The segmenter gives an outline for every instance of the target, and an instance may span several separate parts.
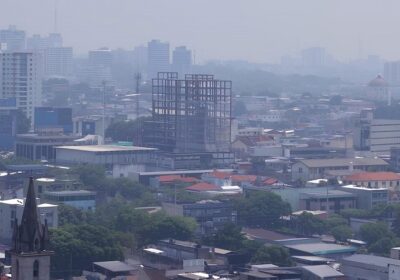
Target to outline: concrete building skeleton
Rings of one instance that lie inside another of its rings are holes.
[[[146,134],[145,145],[156,147],[166,152],[179,153],[205,153],[226,152],[230,152],[231,124],[231,113],[232,85],[231,81],[216,80],[213,75],[194,74],[186,75],[184,80],[178,79],[178,74],[174,72],[159,72],[157,79],[152,80],[152,121],[148,122],[146,126],[148,130]]]

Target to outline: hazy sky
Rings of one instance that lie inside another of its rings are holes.
[[[74,47],[76,53],[83,53],[90,49],[106,46],[112,48],[120,47],[130,48],[154,38],[169,41],[171,46],[186,45],[196,50],[197,60],[214,59],[244,59],[256,62],[270,62],[279,61],[279,56],[312,46],[322,46],[343,60],[368,54],[378,54],[388,59],[400,59],[400,0],[395,0],[58,0],[58,31],[63,34],[65,45]],[[12,24],[27,31],[29,35],[36,33],[43,34],[54,31],[54,14],[55,0],[0,0],[0,29]]]

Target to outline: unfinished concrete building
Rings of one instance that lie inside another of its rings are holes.
[[[231,111],[232,85],[231,81],[216,80],[213,75],[195,74],[185,75],[185,79],[179,79],[177,73],[171,72],[162,72],[158,74],[157,78],[152,80],[152,120],[145,124],[145,144],[173,154],[194,154],[204,153],[209,154],[222,153],[220,156],[224,157],[224,153],[230,153],[231,121]]]

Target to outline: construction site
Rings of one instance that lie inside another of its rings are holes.
[[[178,73],[172,72],[160,72],[156,79],[152,79],[152,120],[146,123],[145,127],[145,144],[170,153],[230,153],[231,121],[232,82],[224,80],[216,80],[213,75],[197,74],[187,74],[184,79],[178,79]]]

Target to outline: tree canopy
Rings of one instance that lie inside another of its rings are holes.
[[[243,197],[236,199],[234,204],[238,214],[238,219],[239,223],[243,225],[250,226],[277,227],[280,223],[280,217],[290,214],[291,212],[290,204],[282,200],[280,196],[270,192],[249,192],[247,197]]]

